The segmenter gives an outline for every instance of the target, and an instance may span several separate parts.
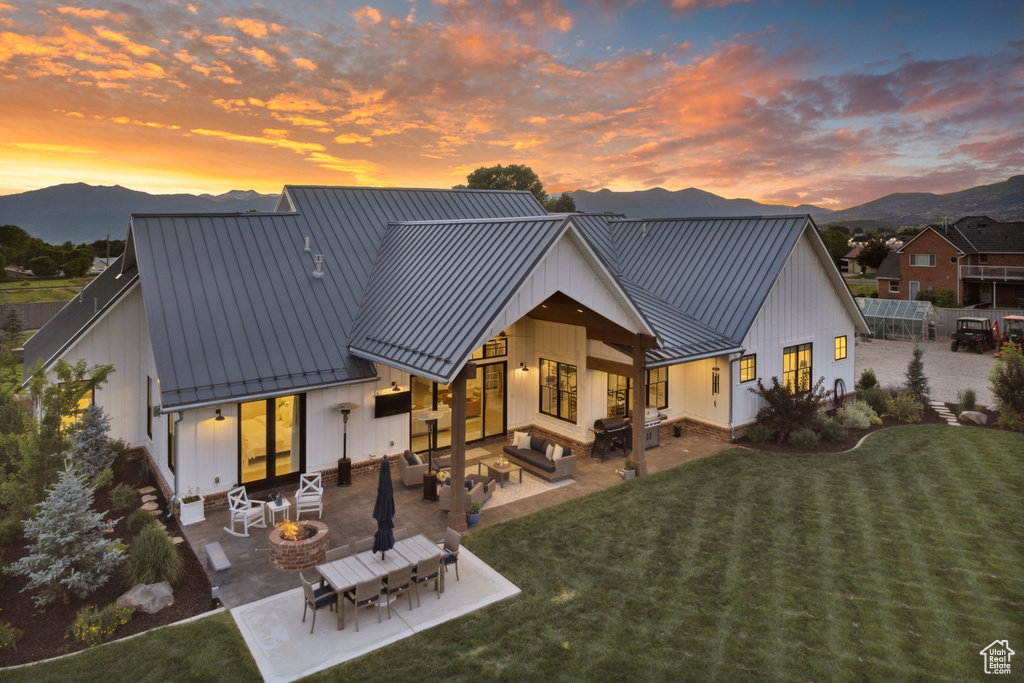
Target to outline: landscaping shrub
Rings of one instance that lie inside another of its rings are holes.
[[[884,389],[878,386],[874,386],[866,389],[858,390],[858,399],[868,405],[876,415],[881,415],[885,413],[886,405],[887,401],[891,398],[891,394]]]
[[[793,446],[805,450],[813,449],[819,443],[820,437],[810,428],[805,427],[797,429],[790,433],[788,441]]]
[[[92,481],[104,470],[111,467],[117,454],[108,438],[110,419],[100,406],[93,404],[83,410],[77,430],[72,437],[76,447],[70,457],[73,463],[77,464],[86,479]]]
[[[766,425],[774,430],[780,444],[792,432],[813,423],[816,415],[828,395],[823,389],[825,378],[821,377],[809,391],[795,393],[779,382],[778,377],[772,376],[772,387],[766,388],[759,378],[756,387],[748,390],[760,397],[767,404],[758,411],[756,418],[758,423]]]
[[[923,405],[919,403],[907,392],[901,392],[895,396],[891,398],[887,401],[884,416],[890,417],[900,422],[909,423],[916,423],[921,421],[923,412]]]
[[[764,443],[773,438],[775,434],[775,430],[768,426],[763,424],[755,424],[749,431],[747,435],[749,440],[753,443]]]
[[[29,581],[25,590],[38,591],[34,600],[39,607],[59,598],[69,599],[71,593],[82,598],[105,584],[112,572],[123,559],[123,554],[114,547],[118,540],[109,537],[105,531],[112,525],[101,514],[92,510],[94,492],[78,471],[67,461],[59,476],[58,481],[48,492],[35,517],[24,522],[25,536],[32,542],[28,548],[29,554],[9,566],[14,573],[29,576]]]
[[[84,606],[77,614],[76,619],[70,628],[68,634],[76,640],[89,647],[109,641],[118,627],[128,623],[135,609],[128,607],[120,607],[115,603],[111,603],[98,612],[94,605]]]
[[[150,525],[144,527],[131,547],[126,568],[129,585],[158,583],[164,581],[174,584],[181,574],[183,562],[173,542],[164,529],[156,525]]]
[[[868,368],[863,370],[858,384],[858,388],[863,389],[869,389],[878,385],[877,378],[872,368]]]
[[[131,487],[125,484],[120,484],[112,490],[110,494],[112,506],[115,511],[121,511],[126,510],[136,505],[139,499],[138,493]]]
[[[139,509],[130,515],[126,523],[127,528],[130,533],[137,535],[147,526],[156,524],[156,520],[152,514],[145,510]]]
[[[1003,345],[999,358],[995,360],[989,375],[990,385],[994,401],[1000,412],[998,423],[1002,427],[1015,431],[1024,431],[1024,355],[1015,345],[1008,343]]]
[[[917,402],[923,404],[927,403],[929,399],[929,385],[928,380],[924,373],[923,366],[923,351],[919,344],[915,343],[912,354],[912,357],[908,364],[906,375],[907,381],[906,390],[913,398]]]
[[[976,392],[972,389],[965,389],[958,393],[958,408],[959,412],[972,411],[976,411],[977,407],[976,402]]]
[[[17,653],[17,644],[23,634],[21,630],[17,629],[7,622],[0,622],[0,650],[7,649]]]
[[[113,470],[110,468],[105,468],[92,480],[91,485],[94,490],[98,491],[113,484]]]
[[[22,523],[18,518],[10,517],[0,521],[0,547],[5,547],[15,542],[21,538],[23,534],[23,527]]]
[[[883,420],[879,416],[875,414],[871,414],[869,417],[870,424],[875,425],[879,425],[883,424]]]
[[[818,431],[821,437],[830,442],[837,442],[845,440],[847,435],[846,429],[837,419],[827,417],[819,422]]]
[[[871,424],[870,417],[877,415],[871,407],[866,401],[858,400],[840,406],[836,411],[836,418],[842,425],[849,429],[867,429]]]

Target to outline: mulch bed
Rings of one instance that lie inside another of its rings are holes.
[[[837,453],[853,449],[864,436],[873,432],[890,427],[899,426],[906,424],[890,418],[882,418],[883,422],[879,425],[873,425],[866,429],[847,429],[847,439],[842,441],[832,442],[822,439],[812,450],[801,449],[793,446],[786,442],[780,444],[774,441],[763,443],[754,443],[745,437],[737,441],[738,445],[757,450],[780,453]],[[925,406],[920,424],[946,424],[945,420],[929,406]],[[998,411],[986,410],[980,410],[987,415],[988,421],[986,425],[965,424],[964,427],[972,427],[990,429],[1001,429],[996,423],[998,419]],[[946,404],[947,408],[955,415],[958,409],[957,404]]]
[[[120,572],[115,572],[107,584],[81,601],[74,597],[68,605],[58,600],[42,608],[36,607],[29,592],[21,592],[28,582],[28,577],[0,575],[0,621],[9,623],[23,632],[15,653],[7,649],[0,650],[0,667],[37,661],[85,649],[78,641],[66,636],[80,609],[89,604],[100,609],[113,602],[130,588]],[[173,587],[174,603],[156,614],[134,613],[128,623],[118,628],[113,639],[119,639],[200,614],[212,608],[210,584],[203,567],[188,544],[183,542],[176,547],[183,560],[182,576]],[[112,510],[108,492],[119,483],[125,483],[137,489],[147,485],[140,475],[140,460],[116,464],[113,485],[96,493],[94,510]],[[27,554],[28,541],[22,540],[3,550],[2,561],[5,566]],[[135,510],[128,510],[114,528],[113,537],[130,541],[134,538],[126,529],[127,518]],[[166,511],[166,501],[157,490],[159,507]],[[168,530],[174,533],[177,523],[168,523]],[[110,512],[107,517],[114,517],[118,514]]]

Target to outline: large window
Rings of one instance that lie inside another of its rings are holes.
[[[756,354],[749,354],[741,357],[740,362],[740,381],[741,383],[755,380],[757,376],[756,359]]]
[[[631,379],[624,376],[608,373],[607,400],[607,413],[608,417],[619,416],[629,416],[632,411],[633,400]],[[662,409],[668,408],[668,367],[646,370],[646,390],[645,405],[653,406]]]
[[[563,420],[575,423],[577,416],[577,366],[540,358],[540,412]]]
[[[243,403],[238,406],[239,421],[238,426],[240,483],[244,484],[266,480],[271,482],[294,475],[302,471],[305,464],[303,451],[305,395],[295,395]]]
[[[483,359],[503,357],[507,355],[507,345],[508,347],[507,337],[496,337],[475,350],[472,355],[472,359]]]
[[[934,267],[936,262],[936,258],[934,254],[910,254],[909,261],[909,265],[914,266],[927,266]]]
[[[794,393],[809,391],[811,387],[812,365],[812,344],[808,343],[784,348],[783,369],[783,384]]]
[[[847,359],[847,336],[844,335],[835,337],[834,348],[834,357],[836,361]]]

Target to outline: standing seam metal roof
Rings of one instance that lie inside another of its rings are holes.
[[[493,219],[447,222],[390,224],[359,309],[353,329],[349,349],[373,358],[386,359],[387,363],[442,382],[450,382],[480,341],[479,336],[565,229],[568,219],[564,216],[543,216],[528,218]]]

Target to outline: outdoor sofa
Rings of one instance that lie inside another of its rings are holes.
[[[564,447],[562,457],[553,461],[547,459],[546,453],[548,445],[557,446],[554,442],[539,436],[529,436],[530,448],[516,448],[514,443],[503,447],[503,451],[511,461],[528,471],[550,481],[554,481],[570,477],[576,472],[576,458],[569,447]]]

